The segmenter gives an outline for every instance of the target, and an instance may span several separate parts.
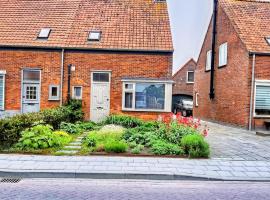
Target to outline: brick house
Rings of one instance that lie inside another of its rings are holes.
[[[0,113],[2,117],[20,113],[35,112],[41,109],[52,108],[63,104],[69,97],[78,99],[82,99],[86,119],[97,121],[112,113],[122,113],[135,115],[147,119],[154,119],[161,113],[171,111],[172,82],[171,78],[173,49],[167,5],[165,1],[123,0],[60,0],[56,1],[52,0],[1,0],[0,23]]]
[[[199,57],[195,72],[194,98],[195,96],[194,111],[195,117],[239,126],[251,129],[264,127],[267,121],[270,117],[270,25],[270,2],[257,0],[219,0],[217,4],[216,11],[210,23]],[[213,27],[216,27],[216,34],[213,38]],[[211,88],[211,74],[213,78],[212,91]],[[214,52],[211,51],[213,43],[214,44]],[[212,98],[209,97],[209,90]],[[216,42],[212,42],[214,37]]]
[[[190,59],[188,62],[181,67],[180,68],[173,76],[174,85],[173,86],[173,95],[187,95],[192,97],[193,95],[194,76],[195,66],[196,68],[196,62],[193,60],[195,59]]]

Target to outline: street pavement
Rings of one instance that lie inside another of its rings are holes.
[[[270,183],[226,182],[212,182],[168,181],[141,181],[119,180],[84,180],[62,179],[48,179],[44,180],[40,179],[24,179],[18,183],[0,183],[0,199],[3,200],[85,200],[154,200],[152,199],[159,200],[269,200],[270,194]]]

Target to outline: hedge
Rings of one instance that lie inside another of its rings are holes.
[[[21,132],[27,128],[29,128],[37,124],[42,123],[51,125],[54,129],[58,129],[62,121],[63,122],[69,122],[73,123],[77,121],[83,120],[82,104],[81,101],[76,100],[72,100],[66,105],[61,107],[40,111],[42,112],[34,113],[22,114],[0,120],[0,146],[9,146],[17,142],[21,136]]]

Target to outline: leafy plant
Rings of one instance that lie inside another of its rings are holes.
[[[38,125],[34,127],[26,130],[22,132],[22,136],[19,141],[15,146],[17,148],[24,150],[34,150],[51,148],[55,148],[60,147],[67,143],[71,141],[71,137],[66,135],[62,134],[55,133],[50,125]]]
[[[203,157],[205,158],[209,157],[210,152],[208,143],[205,141],[203,136],[199,134],[191,134],[184,136],[181,141],[181,146],[186,154],[190,157],[193,158],[199,158]]]
[[[132,154],[140,154],[141,152],[144,148],[144,146],[142,145],[138,145],[134,147],[131,151]]]
[[[96,123],[92,122],[93,121],[89,121],[87,122],[77,122],[76,124],[81,130],[86,131],[91,131],[95,129],[96,127]]]
[[[90,147],[96,147],[97,143],[97,139],[96,139],[95,135],[87,135],[87,136],[83,138],[82,142],[85,146]]]
[[[60,129],[71,134],[77,134],[82,132],[82,130],[79,125],[74,124],[65,122],[62,122],[60,125]]]
[[[112,153],[110,152],[118,153],[122,153],[126,152],[128,147],[127,143],[126,143],[122,141],[110,140],[112,141],[107,141],[109,142],[105,143],[104,148],[107,153]]]
[[[183,150],[178,145],[174,144],[161,140],[156,140],[153,144],[151,148],[151,150],[154,154],[159,155],[181,155],[183,154]]]
[[[113,124],[120,125],[126,128],[132,128],[140,126],[143,124],[143,121],[137,118],[125,115],[112,115],[108,117],[107,117],[104,123],[107,124]]]

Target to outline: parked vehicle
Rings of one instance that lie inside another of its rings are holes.
[[[174,103],[173,108],[173,113],[176,114],[180,112],[182,116],[186,117],[194,115],[193,114],[193,100],[191,99],[182,99],[178,100],[178,101]]]

